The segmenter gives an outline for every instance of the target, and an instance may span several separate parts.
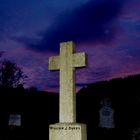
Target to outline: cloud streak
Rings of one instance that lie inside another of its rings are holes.
[[[46,50],[54,51],[58,50],[58,45],[61,41],[62,42],[70,40],[73,40],[79,43],[86,42],[100,41],[105,43],[110,41],[113,37],[115,33],[115,27],[110,23],[119,15],[123,5],[123,1],[117,0],[112,1],[108,0],[102,0],[99,2],[92,0],[90,0],[90,1],[83,5],[82,5],[75,9],[65,11],[64,13],[60,14],[58,18],[56,18],[55,22],[41,34],[40,32],[40,34],[42,37],[42,39],[36,42],[33,41],[28,38],[17,38],[17,40],[26,44],[29,48],[41,51],[48,51]],[[111,31],[107,33],[107,29]]]

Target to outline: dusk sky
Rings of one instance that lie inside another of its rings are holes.
[[[84,86],[87,84],[119,77],[124,77],[129,75],[140,74],[140,0],[73,0],[75,1],[67,0],[0,0],[0,51],[2,55],[1,59],[6,58],[16,63],[28,77],[26,81],[25,87],[36,86],[39,90],[54,91],[58,91],[59,81],[59,72],[50,72],[48,69],[48,57],[60,54],[59,53],[59,42],[72,41],[76,42],[76,48],[77,52],[86,52],[88,56],[88,68],[77,70],[76,74],[77,76],[77,87],[79,88]]]

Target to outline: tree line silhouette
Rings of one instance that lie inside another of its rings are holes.
[[[0,85],[1,87],[10,88],[15,88],[19,86],[19,85],[23,85],[24,84],[24,80],[27,76],[25,75],[21,69],[21,68],[18,67],[17,64],[9,60],[5,59],[1,60],[0,61]]]

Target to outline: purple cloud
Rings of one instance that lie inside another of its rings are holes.
[[[52,51],[58,50],[59,46],[58,45],[59,43],[64,41],[73,40],[77,42],[89,42],[94,41],[103,42],[105,43],[110,41],[113,37],[115,33],[115,27],[112,23],[113,19],[114,19],[119,15],[123,5],[123,1],[117,0],[112,1],[108,0],[103,0],[99,2],[92,0],[87,2],[87,3],[83,5],[79,5],[79,7],[75,9],[69,10],[66,11],[60,14],[59,16],[52,25],[40,34],[39,35],[43,37],[41,39],[37,41],[35,39],[35,41],[29,38],[23,37],[16,38],[17,40],[26,44],[29,48],[41,51],[53,50]],[[110,29],[110,32],[106,31]]]

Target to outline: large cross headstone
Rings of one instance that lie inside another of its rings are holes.
[[[86,65],[86,54],[84,53],[75,53],[75,46],[73,42],[71,41],[69,42],[60,43],[60,56],[54,56],[49,58],[49,70],[60,70],[60,88],[59,107],[59,123],[51,125],[50,124],[49,131],[49,139],[52,140],[86,140],[86,124],[76,123],[76,99],[75,80],[76,82],[75,75],[75,68],[78,67],[85,67]]]

